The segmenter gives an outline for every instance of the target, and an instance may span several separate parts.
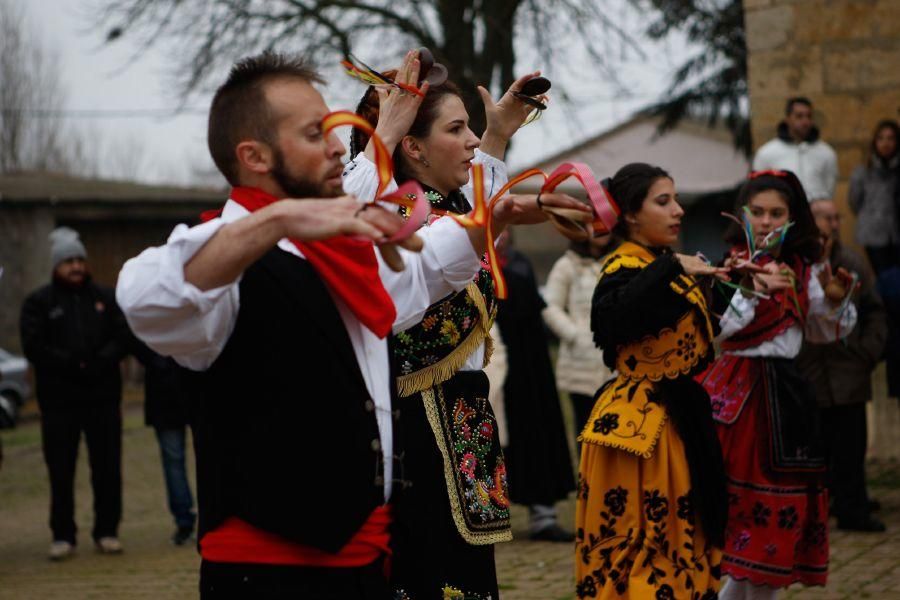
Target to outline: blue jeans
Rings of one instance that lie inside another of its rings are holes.
[[[185,427],[171,429],[156,428],[156,433],[160,448],[163,470],[167,493],[169,509],[173,516],[178,527],[193,528],[196,517],[193,507],[193,499],[187,477],[185,453]]]

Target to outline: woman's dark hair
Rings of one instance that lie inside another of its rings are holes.
[[[604,180],[604,186],[620,209],[621,213],[612,233],[620,241],[628,238],[628,233],[625,215],[633,215],[640,211],[652,185],[658,180],[664,178],[672,179],[668,172],[659,167],[643,163],[630,163],[619,169],[611,179]]]
[[[424,99],[420,105],[415,119],[407,134],[414,137],[421,138],[428,136],[437,118],[440,105],[444,98],[448,96],[462,97],[458,87],[449,80],[439,85],[429,88]],[[375,87],[370,85],[357,106],[356,113],[368,121],[373,127],[377,125],[380,107],[379,97]],[[400,184],[407,180],[412,178],[412,172],[403,153],[402,146],[398,144],[393,154],[395,180]],[[350,146],[351,158],[364,151],[370,136],[358,129],[354,129],[351,135]],[[397,70],[390,70],[382,73],[387,77],[392,78],[396,77]]]
[[[794,224],[788,231],[781,249],[781,257],[788,260],[799,257],[809,262],[815,262],[820,258],[822,251],[820,234],[801,183],[792,171],[773,171],[771,172],[751,173],[748,179],[739,190],[735,206],[734,214],[740,219],[744,218],[743,207],[749,204],[750,200],[760,193],[767,191],[774,191],[785,200],[788,206],[789,218]],[[744,231],[734,222],[726,231],[724,240],[733,245],[745,245]]]
[[[877,159],[884,167],[888,167],[887,163],[897,155],[900,150],[900,125],[895,121],[891,119],[886,119],[879,122],[875,128],[872,137],[869,150],[869,166]],[[896,143],[893,155],[885,158],[878,155],[876,147],[876,140],[878,136],[884,129],[890,129],[894,134]]]

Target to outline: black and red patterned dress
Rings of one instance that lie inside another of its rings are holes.
[[[769,299],[748,298],[736,291],[720,320],[722,331],[718,338],[723,354],[698,379],[709,392],[726,468],[729,511],[722,570],[733,579],[780,588],[799,582],[805,585],[825,585],[828,571],[827,492],[824,486],[825,463],[816,423],[816,404],[810,387],[792,364],[805,337],[817,342],[833,341],[840,333],[847,334],[855,324],[856,310],[841,312],[827,302],[815,273],[819,269],[798,259],[790,264],[796,276],[796,289],[772,294]]]

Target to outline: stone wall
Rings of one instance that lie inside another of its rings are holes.
[[[845,216],[842,234],[845,241],[853,241],[853,217],[846,205],[847,181],[854,167],[864,162],[875,124],[883,118],[900,118],[900,0],[744,0],[745,21],[749,54],[749,78],[753,139],[756,147],[773,137],[776,125],[782,119],[785,101],[790,96],[801,95],[809,97],[814,105],[816,121],[822,131],[822,137],[836,149],[839,162],[839,181],[836,198]]]

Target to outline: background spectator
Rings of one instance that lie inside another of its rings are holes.
[[[548,349],[548,342],[541,316],[545,304],[539,293],[532,266],[524,255],[508,245],[511,241],[505,233],[498,249],[509,290],[509,298],[500,302],[496,321],[506,346],[508,371],[504,387],[504,400],[509,439],[509,444],[505,450],[510,498],[514,502],[529,506],[531,540],[570,542],[574,540],[574,534],[558,525],[555,503],[566,498],[575,487],[572,463],[569,451],[557,388]]]
[[[874,270],[878,274],[890,267],[900,265],[900,222],[898,218],[898,203],[900,171],[900,154],[897,149],[900,136],[900,128],[894,120],[884,120],[877,125],[871,143],[867,164],[857,166],[851,175],[848,196],[848,204],[857,217],[856,230],[856,242],[864,247]]]
[[[852,296],[858,315],[857,324],[844,340],[823,344],[804,342],[797,364],[803,375],[812,383],[820,411],[827,457],[828,485],[833,502],[833,511],[838,519],[838,528],[859,531],[885,531],[884,523],[872,516],[865,478],[865,457],[867,445],[866,403],[872,399],[871,373],[882,356],[886,339],[886,312],[875,287],[874,278],[863,257],[840,243],[839,234],[840,222],[838,209],[833,201],[817,201],[810,205],[825,242],[824,261],[828,261],[834,273],[841,267],[860,276],[861,289]]]
[[[122,508],[121,461],[121,400],[122,386],[119,363],[126,353],[129,333],[122,314],[115,301],[113,290],[95,284],[91,279],[86,260],[86,251],[76,232],[65,227],[51,232],[52,282],[29,295],[23,305],[20,324],[23,351],[34,367],[37,398],[41,413],[43,451],[48,470],[51,489],[50,524],[53,536],[49,557],[58,560],[71,556],[75,546],[77,529],[74,519],[74,479],[81,434],[85,433],[90,465],[95,517],[92,535],[100,552],[117,554],[123,550],[117,533]]]
[[[814,124],[812,103],[809,99],[802,97],[793,97],[787,101],[784,120],[778,125],[777,136],[760,147],[753,161],[753,171],[772,170],[788,170],[794,172],[800,181],[810,202],[820,199],[833,199],[838,172],[836,155],[831,146],[819,139],[820,132]]]
[[[135,338],[135,355],[145,368],[145,424],[154,428],[160,449],[169,509],[175,521],[176,529],[171,538],[172,543],[178,546],[183,545],[193,537],[196,516],[193,497],[188,480],[186,465],[186,433],[189,422],[189,383],[187,379],[187,370],[177,364],[172,358],[159,355]]]
[[[577,438],[588,419],[593,406],[596,390],[613,375],[603,362],[601,350],[595,346],[590,328],[590,314],[592,297],[601,271],[602,258],[611,237],[607,235],[585,242],[572,242],[569,250],[558,259],[550,271],[544,293],[547,305],[543,312],[544,320],[553,333],[561,340],[556,365],[556,377],[559,388],[568,392],[575,416],[575,437]]]

